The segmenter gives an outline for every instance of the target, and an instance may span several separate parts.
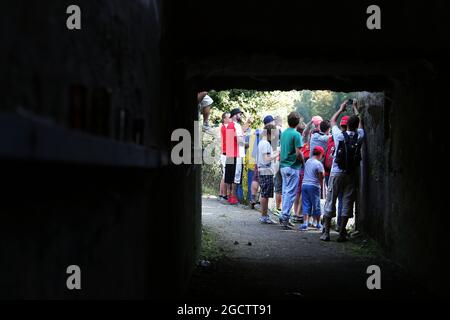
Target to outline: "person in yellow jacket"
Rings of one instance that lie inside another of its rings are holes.
[[[246,150],[246,155],[244,161],[244,176],[248,178],[244,180],[244,190],[247,190],[246,196],[246,200],[251,204],[255,202],[252,195],[252,183],[255,172],[256,160],[257,145],[259,141],[259,129],[255,130],[249,129],[248,131],[248,135],[245,136],[246,140],[246,146],[248,146]]]

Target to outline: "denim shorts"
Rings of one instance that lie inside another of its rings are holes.
[[[316,217],[320,217],[321,213],[320,200],[320,187],[319,187],[312,185],[303,185],[302,188],[302,208],[303,214],[304,214]]]

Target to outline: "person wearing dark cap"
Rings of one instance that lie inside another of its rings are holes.
[[[225,178],[225,182],[231,191],[228,197],[228,202],[234,205],[239,203],[236,192],[238,183],[239,185],[242,179],[243,159],[245,156],[245,141],[241,125],[243,112],[238,108],[232,110],[230,113],[231,122],[227,125],[226,138],[226,159]]]
[[[257,196],[259,185],[259,175],[257,162],[254,167],[254,170],[251,182],[251,187],[249,200],[251,209],[252,208],[253,210],[258,201]],[[262,138],[262,130],[257,129],[252,137],[250,144],[253,148],[248,152],[251,152],[253,158],[258,162],[258,149],[259,143]],[[275,125],[274,118],[270,115],[266,115],[263,120],[264,126],[271,125]]]
[[[339,111],[334,115],[337,115],[337,116],[333,121],[332,129],[332,133],[331,137],[332,137],[334,143],[333,144],[334,148],[336,148],[336,137],[342,132],[343,132],[347,131],[347,121],[348,123],[349,116],[344,116],[342,117],[338,127],[336,123],[337,123],[337,119],[338,115]],[[337,218],[336,227],[336,231],[340,232],[339,231],[339,227],[341,223],[342,211],[342,204],[343,200],[342,197],[342,193],[339,193],[338,198]],[[327,187],[327,189],[329,184],[330,172],[326,172],[325,177],[325,182]],[[330,124],[331,126],[331,122],[330,120]]]
[[[269,115],[265,116],[263,120],[264,126],[269,125],[275,125],[275,120],[272,115]]]
[[[333,140],[333,144],[335,149],[337,148],[337,143],[338,143],[336,139],[339,134],[343,132],[347,131],[347,123],[350,116],[343,116],[340,121],[338,127],[338,120],[339,116],[345,109],[341,110],[341,107],[333,116],[331,120],[330,119],[331,135]],[[342,197],[342,193],[339,192],[337,202],[338,203],[337,210],[336,231],[339,232],[339,227],[341,223],[342,211],[342,205],[343,201]],[[326,172],[325,177],[325,182],[328,189],[329,184],[330,172]],[[341,106],[345,104],[346,105],[345,101]],[[331,167],[329,170],[331,171]]]

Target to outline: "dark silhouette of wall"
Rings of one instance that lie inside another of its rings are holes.
[[[173,297],[182,292],[194,265],[199,246],[200,232],[200,166],[170,165],[171,132],[176,128],[186,128],[193,132],[192,120],[197,119],[196,92],[200,90],[237,88],[269,89],[319,89],[385,92],[384,104],[370,94],[362,102],[367,112],[364,116],[367,132],[358,228],[378,240],[390,256],[432,291],[443,295],[448,281],[440,271],[444,270],[447,217],[444,205],[446,190],[438,187],[445,164],[447,110],[441,106],[446,100],[446,83],[448,75],[448,23],[444,18],[443,2],[427,1],[426,5],[403,3],[382,3],[382,30],[370,31],[365,26],[367,2],[355,1],[325,5],[317,2],[283,3],[279,1],[266,4],[254,1],[234,3],[155,1],[78,1],[83,14],[81,31],[68,31],[65,27],[67,1],[16,1],[8,7],[6,19],[2,19],[0,145],[1,170],[4,189],[0,223],[1,298],[152,298]],[[77,263],[82,269],[83,289],[79,292],[67,291],[65,267]],[[432,153],[437,152],[436,164],[430,164]]]
[[[183,127],[191,128],[192,118],[171,93],[169,69],[161,48],[163,29],[163,4],[159,1],[118,1],[76,1],[81,9],[82,29],[70,32],[66,27],[66,8],[73,3],[68,1],[13,1],[5,9],[5,19],[1,18],[2,46],[0,56],[2,75],[1,80],[0,147],[1,173],[4,190],[2,194],[0,257],[1,262],[0,298],[153,298],[174,297],[182,289],[194,265],[200,236],[199,167],[169,165],[170,135],[174,128]],[[66,268],[71,264],[79,265],[82,272],[82,291],[69,291],[66,287]]]

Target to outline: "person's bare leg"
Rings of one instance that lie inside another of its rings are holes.
[[[309,217],[308,214],[303,213],[303,225],[301,226],[306,226],[306,230],[308,226],[308,221]],[[303,227],[302,229],[304,229]]]
[[[237,184],[233,183],[231,186],[231,195],[236,198],[237,198]]]
[[[301,197],[301,193],[297,193],[296,197],[294,201],[294,216],[298,217],[299,219],[300,215],[300,207]]]
[[[299,215],[300,215],[302,211],[303,213],[303,207],[302,194],[300,194],[299,209]]]
[[[315,226],[319,225],[320,221],[319,222],[320,218],[318,217],[313,217],[313,226]]]
[[[256,181],[252,181],[251,188],[252,199],[251,203],[257,203],[258,198],[257,200],[256,198],[258,189],[259,185],[260,184]]]
[[[276,209],[281,211],[282,201],[282,194],[280,193],[276,193],[275,199],[276,201]]]
[[[231,195],[231,185],[229,184],[225,184],[226,192],[227,197],[230,197]]]
[[[297,214],[299,207],[298,209],[299,205],[299,195],[297,192],[295,199],[294,198],[293,208],[294,212],[294,216],[297,216]]]
[[[226,190],[224,180],[224,178],[222,178],[220,184],[219,196],[225,196],[226,194]]]
[[[268,198],[261,197],[261,201],[260,199],[261,205],[261,213],[262,217],[267,217],[268,215]]]
[[[207,106],[209,107],[204,107],[202,111],[203,119],[204,126],[205,124],[209,125],[209,118],[211,110],[211,107]]]

